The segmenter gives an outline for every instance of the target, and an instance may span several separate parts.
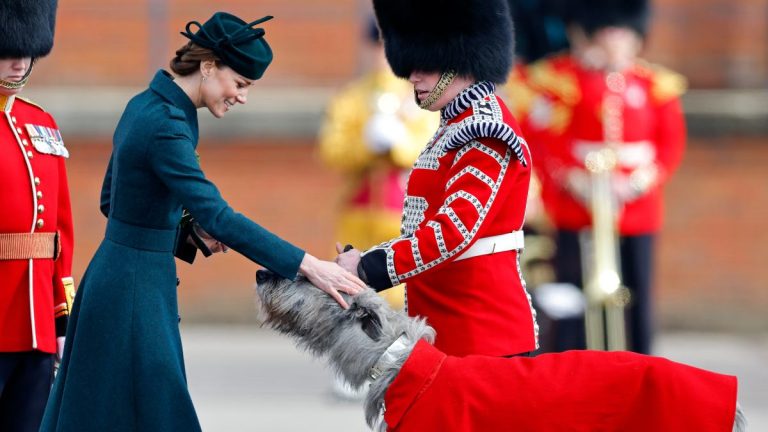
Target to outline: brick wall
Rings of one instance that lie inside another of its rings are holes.
[[[768,328],[768,266],[768,230],[764,227],[768,216],[768,177],[765,167],[768,162],[768,149],[765,137],[750,139],[723,138],[692,141],[680,170],[668,185],[666,199],[666,224],[662,234],[658,265],[659,302],[665,323],[676,326],[751,327]]]
[[[723,139],[691,142],[683,164],[667,189],[667,224],[660,238],[657,285],[660,322],[666,327],[768,329],[768,266],[768,231],[764,228],[768,215],[768,179],[764,169],[768,164],[768,149],[761,140]],[[320,257],[332,257],[334,208],[342,180],[319,165],[310,142],[281,141],[254,146],[239,142],[201,144],[199,148],[205,172],[219,187],[232,206],[271,230]],[[199,257],[194,266],[179,263],[181,309],[184,319],[253,320],[252,286],[257,266],[235,252],[206,259]],[[76,228],[75,276],[78,281],[102,237],[105,221],[98,211],[98,193],[110,149],[103,142],[88,142],[69,137],[72,154],[69,167]]]
[[[653,25],[650,31],[647,54],[649,58],[671,67],[687,75],[693,86],[700,88],[729,87],[763,87],[768,85],[768,0],[656,0]]]
[[[254,20],[268,14],[275,16],[275,20],[262,24],[267,33],[267,38],[275,53],[275,59],[264,81],[288,85],[297,84],[319,85],[337,82],[353,75],[357,68],[357,47],[360,21],[357,0],[293,0],[289,1],[267,0],[218,0],[214,2],[197,0],[68,0],[59,4],[55,49],[36,71],[35,81],[46,84],[69,85],[143,85],[157,68],[166,66],[174,51],[189,41],[179,34],[188,21],[195,20],[203,22],[216,11],[225,10],[246,19]]]
[[[264,79],[266,83],[285,85],[335,85],[346,81],[356,73],[361,19],[370,11],[369,0],[219,0],[215,2],[208,0],[69,0],[60,2],[55,50],[40,64],[34,78],[37,83],[63,85],[143,85],[155,69],[166,65],[174,50],[187,41],[179,33],[189,19],[205,20],[216,10],[228,10],[240,16],[255,19],[265,14],[276,15],[275,21],[263,25],[276,54],[274,63]],[[694,87],[758,87],[768,85],[768,0],[655,0],[656,12],[647,51],[649,58],[685,73]]]

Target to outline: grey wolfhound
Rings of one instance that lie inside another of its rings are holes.
[[[393,310],[371,289],[354,297],[344,296],[351,308],[345,310],[302,276],[293,282],[261,269],[257,274],[257,289],[266,325],[294,338],[299,346],[318,356],[325,356],[336,371],[356,388],[371,382],[365,402],[365,417],[369,426],[376,431],[544,431],[746,431],[746,420],[736,401],[736,379],[656,357],[624,352],[571,351],[534,357],[499,358],[482,356],[454,357],[445,355],[431,346],[436,334],[424,319],[411,318]]]

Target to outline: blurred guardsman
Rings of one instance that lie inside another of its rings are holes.
[[[343,243],[366,249],[399,235],[407,175],[414,162],[439,123],[439,115],[419,108],[414,101],[411,85],[393,74],[387,63],[375,20],[372,16],[368,22],[363,60],[367,66],[365,74],[347,86],[330,101],[319,137],[320,154],[325,164],[343,175],[346,187],[337,222],[336,239]],[[404,300],[403,288],[381,292],[393,308],[402,308]]]
[[[74,290],[71,268],[73,241],[72,220],[65,162],[69,155],[57,126],[51,115],[35,104],[18,96],[27,82],[36,60],[50,52],[53,44],[56,0],[4,0],[0,5],[0,102],[0,182],[3,186],[3,210],[0,214],[0,365],[0,431],[38,431],[53,379],[56,354],[60,356]]]
[[[507,0],[453,0],[447,1],[373,0],[374,7],[382,34],[387,58],[395,74],[410,81],[420,108],[441,113],[441,124],[416,161],[409,177],[400,236],[364,252],[350,251],[338,257],[346,268],[357,268],[359,275],[378,291],[405,282],[408,315],[425,317],[437,332],[436,347],[448,354],[460,356],[472,354],[507,356],[527,353],[536,349],[537,329],[534,312],[519,267],[519,257],[523,247],[522,229],[532,163],[527,144],[521,137],[517,123],[503,102],[495,93],[496,84],[505,81],[512,65],[513,31]]]
[[[680,163],[684,149],[686,133],[680,98],[685,88],[684,77],[639,59],[648,26],[649,7],[646,1],[582,0],[574,3],[566,18],[569,22],[570,52],[546,58],[528,67],[526,81],[535,94],[519,99],[521,111],[528,114],[520,121],[532,148],[541,180],[544,205],[557,231],[556,273],[559,281],[582,286],[582,248],[592,221],[590,178],[584,162],[588,153],[610,146],[617,161],[611,179],[611,196],[605,198],[614,202],[617,214],[622,282],[632,292],[629,313],[629,349],[642,353],[650,353],[653,333],[651,288],[654,241],[662,223],[662,189]],[[583,348],[583,340],[574,340],[569,348]]]
[[[362,60],[366,69],[363,75],[349,84],[330,101],[319,135],[319,152],[325,165],[342,175],[345,184],[336,222],[336,240],[365,250],[399,235],[408,172],[439,123],[439,115],[419,108],[414,101],[410,84],[394,75],[388,65],[375,19],[371,16],[367,22]],[[361,399],[365,394],[364,390],[353,389],[339,377],[335,377],[333,393],[343,399]],[[400,286],[380,292],[393,309],[404,308],[404,286]]]

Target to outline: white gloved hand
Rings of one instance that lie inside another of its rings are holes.
[[[405,141],[407,134],[407,130],[401,121],[394,114],[378,113],[373,115],[366,125],[364,132],[364,138],[367,146],[373,153],[380,154],[389,151],[396,143]]]
[[[620,173],[615,173],[611,181],[611,186],[613,194],[618,204],[621,205],[635,200],[639,193],[633,188],[629,178],[627,175]]]
[[[57,348],[56,355],[57,359],[56,360],[57,362],[61,362],[61,361],[63,354],[65,343],[65,337],[61,336],[63,337],[58,337],[56,338]]]
[[[591,195],[591,183],[589,175],[586,171],[579,169],[571,169],[568,173],[566,179],[566,188],[573,197],[587,207],[590,205]]]

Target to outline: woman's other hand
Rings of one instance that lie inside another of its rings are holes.
[[[307,253],[301,263],[299,269],[314,285],[329,295],[341,305],[345,310],[349,307],[338,291],[344,292],[350,295],[355,295],[359,293],[366,287],[365,283],[356,276],[343,268],[334,262],[320,260],[313,256]]]
[[[192,226],[195,233],[203,242],[208,249],[213,253],[220,253],[218,252],[226,253],[229,249],[227,246],[217,240],[204,230],[199,224],[196,223]]]

